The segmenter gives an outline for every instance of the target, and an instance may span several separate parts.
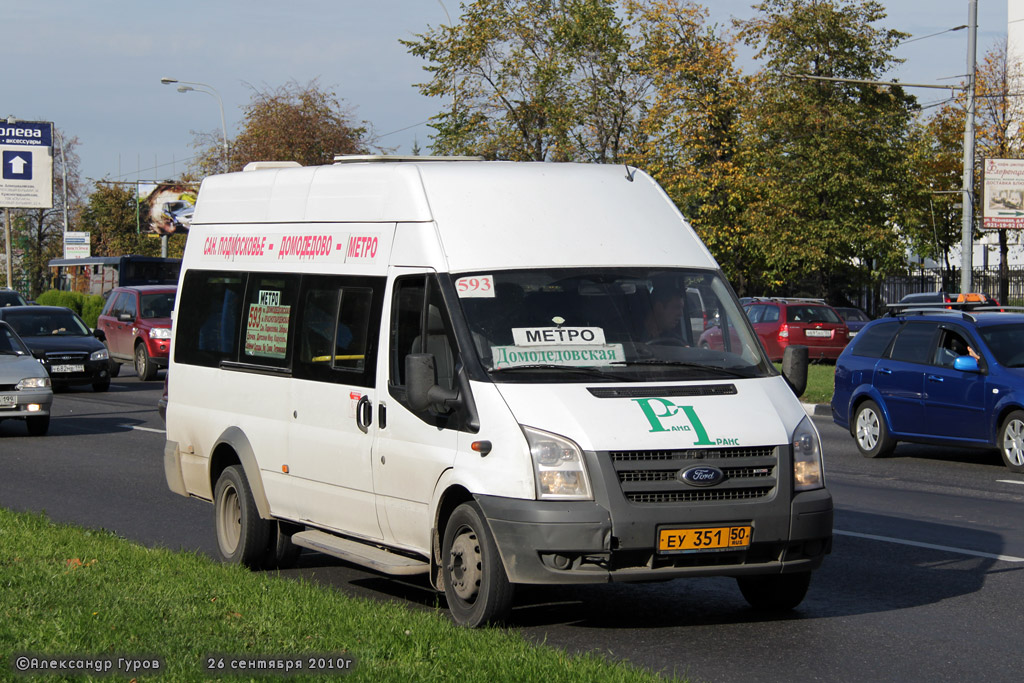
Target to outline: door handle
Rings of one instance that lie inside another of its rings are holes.
[[[884,374],[890,375],[892,374],[892,370],[887,368],[880,368],[878,371],[879,373]]]
[[[373,414],[372,405],[367,395],[364,394],[359,400],[356,407],[356,422],[357,426],[363,433],[367,433],[372,421]]]
[[[929,381],[940,382],[944,382],[944,378],[939,376],[933,375],[928,375],[927,378]]]

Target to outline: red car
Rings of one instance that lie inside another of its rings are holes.
[[[121,363],[133,362],[139,380],[151,380],[155,378],[159,368],[167,368],[171,335],[171,314],[176,294],[176,286],[160,285],[117,287],[110,294],[104,309],[98,319],[97,327],[105,333],[110,357],[110,376],[117,376]]]
[[[788,298],[755,298],[743,304],[748,316],[772,361],[780,361],[787,346],[791,344],[807,346],[810,360],[836,360],[849,341],[849,328],[837,311],[820,299]]]

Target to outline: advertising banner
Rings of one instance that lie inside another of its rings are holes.
[[[1024,228],[1024,159],[984,159],[983,195],[983,229],[1017,229]]]
[[[64,234],[64,259],[77,258],[89,258],[91,255],[91,233],[87,232],[69,231]]]
[[[139,222],[140,232],[150,232],[162,235],[188,232],[192,219],[198,189],[197,185],[177,183],[138,182]]]
[[[0,124],[0,161],[2,168],[0,175],[0,208],[53,208],[53,161],[52,152],[53,124],[49,122],[35,122],[19,121],[11,124],[5,121]]]

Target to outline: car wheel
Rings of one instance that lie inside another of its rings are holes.
[[[444,590],[452,616],[459,625],[474,627],[502,621],[510,611],[513,595],[513,586],[508,580],[502,561],[488,527],[475,503],[463,503],[454,510],[445,528],[442,546],[442,566]]]
[[[121,363],[117,363],[109,360],[108,366],[108,370],[110,378],[115,378],[119,375],[121,367]]]
[[[93,382],[92,387],[95,392],[104,392],[108,390],[110,386],[111,381],[109,374],[102,379]]]
[[[892,453],[896,443],[889,434],[884,417],[876,403],[872,401],[866,401],[858,407],[854,420],[852,432],[858,449],[863,456],[868,458],[885,457]]]
[[[157,372],[157,367],[152,363],[145,345],[141,343],[135,347],[134,364],[136,373],[140,381],[149,381],[155,379]]]
[[[44,415],[42,416],[31,416],[26,418],[26,423],[29,434],[33,436],[42,436],[47,433],[50,421],[50,415]]]
[[[1002,423],[999,434],[998,443],[1001,456],[1006,467],[1012,472],[1020,473],[1024,471],[1024,411],[1017,410],[1010,413]]]
[[[271,523],[260,517],[250,488],[241,465],[233,465],[225,469],[217,480],[214,496],[215,524],[219,557],[226,563],[241,564],[254,569],[260,568],[267,557]]]
[[[811,576],[810,571],[790,574],[780,574],[757,576],[737,577],[737,582],[741,592],[749,604],[757,610],[772,611],[784,611],[794,609],[802,602],[808,590]]]

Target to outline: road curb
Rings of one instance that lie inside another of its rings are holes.
[[[830,404],[824,403],[813,404],[803,403],[804,408],[808,415],[817,416],[830,416],[832,413]]]

